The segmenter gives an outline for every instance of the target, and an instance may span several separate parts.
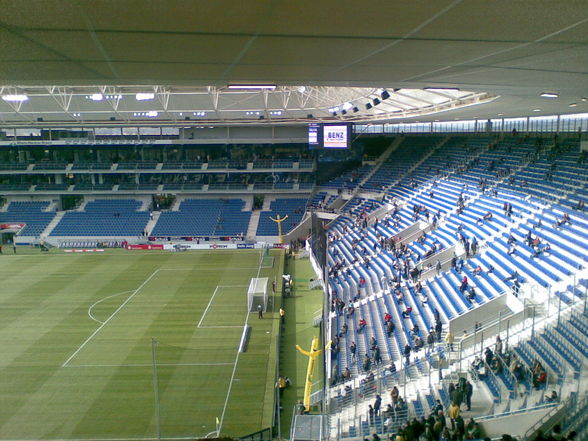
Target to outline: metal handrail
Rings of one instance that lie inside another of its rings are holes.
[[[572,395],[566,400],[562,402],[550,404],[555,407],[547,413],[527,430],[524,435],[524,440],[530,440],[532,435],[536,433],[545,423],[557,413],[560,409],[574,406],[576,401],[576,396]],[[548,407],[548,405],[543,405],[544,407]]]
[[[487,421],[498,418],[520,414],[536,410],[558,406],[559,403],[550,403],[546,404],[543,404],[529,408],[522,409],[495,414],[487,415],[475,418],[477,422]]]

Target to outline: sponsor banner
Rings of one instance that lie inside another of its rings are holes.
[[[63,251],[67,253],[82,253],[99,252],[103,252],[106,250],[102,249],[64,249]]]
[[[323,128],[323,144],[325,148],[346,148],[347,146],[348,127],[345,125],[324,125]]]
[[[255,248],[255,244],[247,243],[245,244],[237,244],[237,249],[253,249]]]
[[[286,249],[288,248],[288,244],[284,244],[274,243],[273,246],[273,248]]]
[[[20,230],[26,226],[26,224],[24,223],[2,223],[4,224],[0,224],[0,229],[2,230],[7,229],[16,230]]]
[[[171,251],[190,250],[208,250],[235,249],[259,249],[264,248],[264,243],[254,244],[244,244],[240,243],[236,244],[235,243],[223,244],[215,244],[205,243],[199,244],[191,242],[178,242],[174,243],[173,242],[162,245],[163,249]],[[285,244],[282,244],[278,247],[282,248],[286,248],[289,246]]]
[[[129,250],[163,250],[164,248],[163,244],[128,244],[126,248]]]
[[[223,244],[210,244],[209,247],[211,249],[225,249],[229,248],[229,245]],[[232,245],[231,248],[235,248],[237,247],[233,244],[230,245]]]

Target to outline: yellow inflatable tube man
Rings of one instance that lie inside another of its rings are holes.
[[[296,344],[296,349],[309,358],[305,385],[304,398],[303,403],[306,411],[310,411],[310,404],[312,381],[314,366],[316,358],[322,353],[322,349],[319,349],[319,340],[317,336],[314,336],[311,343],[311,347],[310,351],[306,351]],[[330,342],[325,346],[325,351],[330,346]]]

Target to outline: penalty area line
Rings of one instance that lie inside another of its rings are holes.
[[[118,312],[144,287],[159,271],[159,269],[156,269],[133,293],[110,315],[88,338],[78,347],[62,365],[61,367],[66,367],[68,364],[93,338]]]
[[[212,328],[240,328],[243,326],[235,325],[219,325],[203,326],[202,323],[212,303],[220,288],[246,288],[248,285],[217,285],[197,325],[197,328],[203,329]]]
[[[182,437],[163,437],[159,438],[155,437],[146,437],[124,438],[59,438],[49,439],[35,438],[36,441],[147,441],[170,440],[170,441],[177,440],[192,440],[197,439],[193,436],[184,436]],[[30,441],[32,440],[14,439],[15,438],[6,439],[0,438],[0,441]]]
[[[95,364],[73,365],[69,365],[64,367],[71,368],[106,368],[113,367],[111,368],[132,367],[148,367],[150,368],[154,365],[151,363],[140,363],[136,364]],[[216,363],[212,362],[210,363],[157,363],[157,367],[196,366],[232,366],[234,363],[221,363],[223,362]]]

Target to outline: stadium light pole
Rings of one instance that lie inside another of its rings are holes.
[[[151,345],[152,349],[152,363],[154,395],[155,405],[156,428],[157,434],[157,440],[161,441],[160,411],[160,404],[158,388],[158,380],[156,360],[156,350],[157,342],[153,336]]]

